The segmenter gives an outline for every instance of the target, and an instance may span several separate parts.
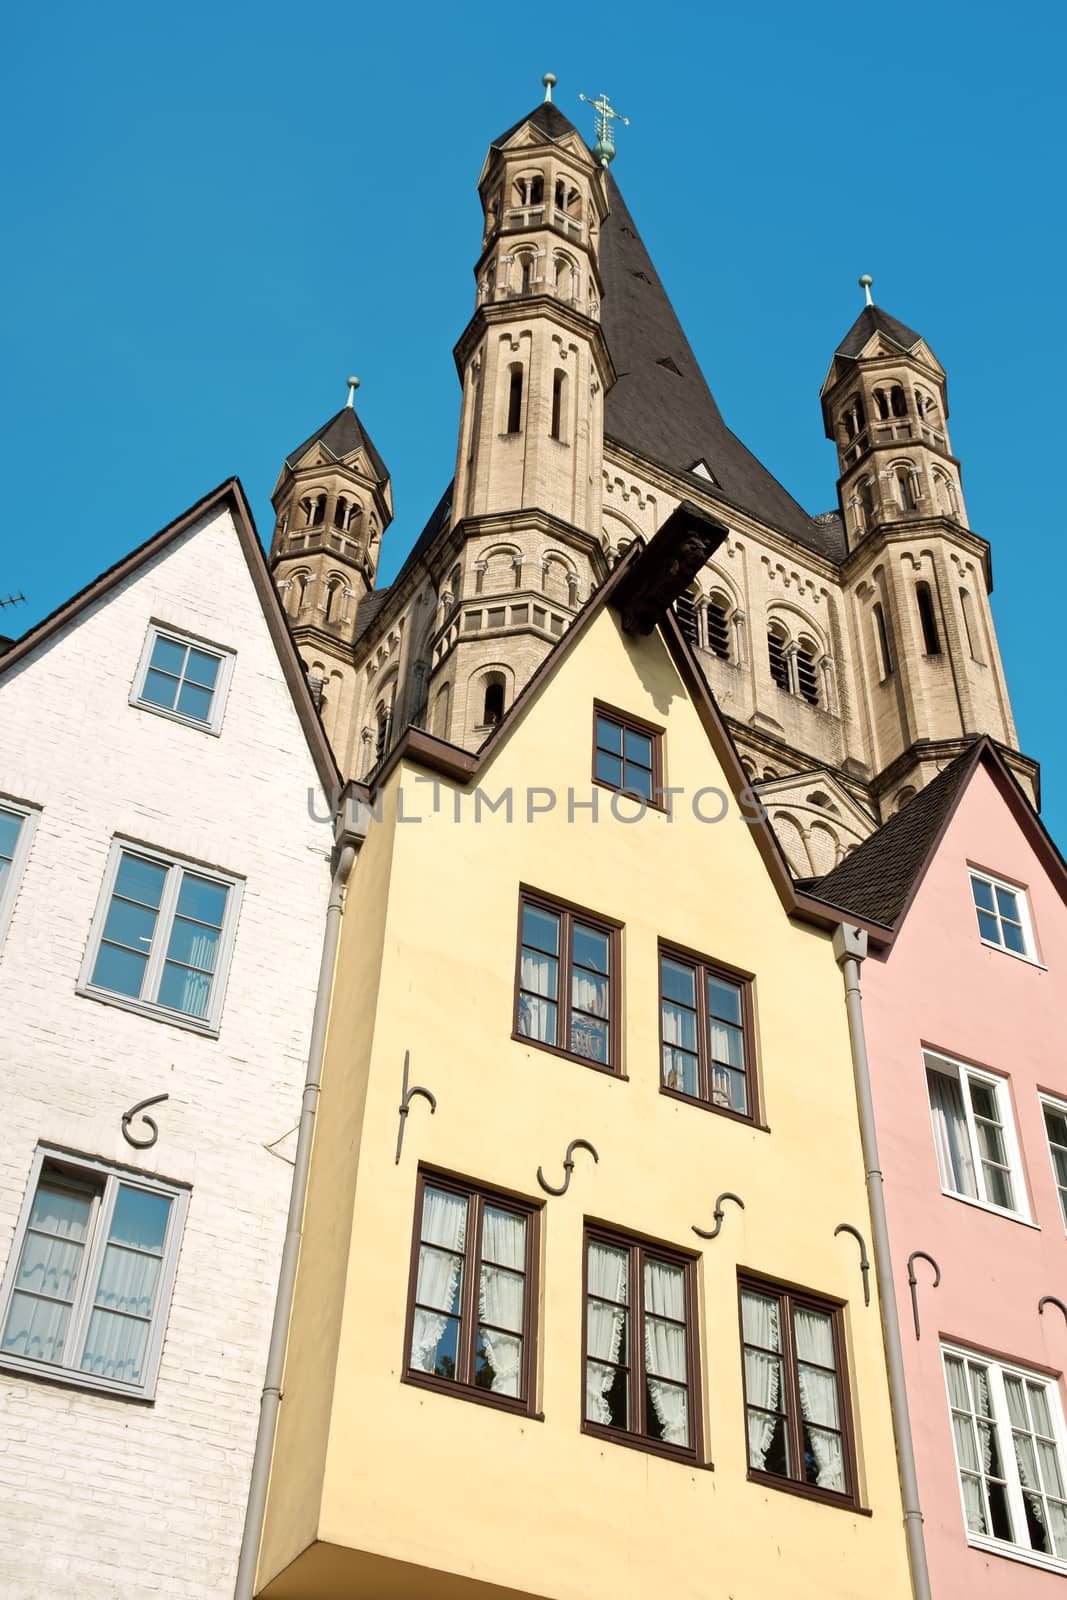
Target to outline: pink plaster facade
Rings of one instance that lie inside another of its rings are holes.
[[[1062,1600],[1067,1561],[1046,1569],[968,1543],[940,1347],[943,1339],[1052,1376],[1066,1411],[1067,1322],[1054,1305],[1037,1312],[1041,1296],[1052,1294],[1067,1302],[1067,1241],[1039,1095],[1047,1092],[1067,1101],[1067,908],[1064,882],[1021,824],[988,764],[982,760],[972,774],[887,957],[870,956],[863,966],[864,1009],[911,1414],[934,1600],[1004,1600],[1007,1595]],[[926,1047],[1005,1077],[1018,1145],[1026,1222],[942,1192],[922,1053]],[[1026,888],[1038,961],[1021,959],[981,942],[967,869],[973,865]],[[922,1339],[915,1338],[907,1274],[908,1256],[917,1249],[930,1253],[942,1268],[939,1288],[927,1263],[916,1262]]]

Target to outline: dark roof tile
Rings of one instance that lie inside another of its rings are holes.
[[[877,306],[867,305],[863,309],[837,348],[836,355],[852,359],[857,358],[875,333],[881,332],[904,350],[911,350],[922,337]]]
[[[384,462],[360,423],[353,407],[347,405],[285,458],[289,467],[295,467],[313,444],[322,443],[335,458],[341,459],[359,449],[365,449],[378,482],[383,483],[389,481],[389,474]]]
[[[553,102],[546,101],[538,105],[533,112],[523,117],[492,142],[493,149],[502,146],[527,122],[552,139],[556,140],[569,133],[579,132]]]

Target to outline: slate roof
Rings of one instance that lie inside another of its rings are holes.
[[[353,643],[357,642],[368,629],[390,594],[392,588],[388,586],[382,589],[369,591],[358,603],[353,636]]]
[[[365,449],[378,482],[383,483],[389,481],[389,474],[384,462],[360,423],[354,408],[346,405],[286,458],[286,465],[294,468],[311,446],[320,441],[336,458],[340,459],[359,449]]]
[[[904,909],[928,857],[961,792],[982,755],[985,741],[978,739],[830,873],[806,885],[809,892],[838,908],[890,928]]]
[[[838,346],[835,355],[851,359],[857,358],[875,332],[881,332],[904,350],[911,350],[922,337],[877,306],[866,305]]]
[[[569,133],[579,132],[553,102],[543,102],[531,113],[523,117],[492,142],[492,148],[498,148],[507,142],[520,128],[529,123],[550,138],[557,139]]]

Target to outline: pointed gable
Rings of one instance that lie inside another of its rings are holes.
[[[353,407],[345,406],[299,446],[286,457],[286,466],[295,471],[301,464],[314,464],[345,460],[362,451],[370,468],[370,475],[381,485],[389,481],[388,469],[359,420]],[[316,445],[324,453],[305,461]]]

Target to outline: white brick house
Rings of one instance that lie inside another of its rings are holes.
[[[135,1600],[142,1596],[219,1600],[232,1594],[291,1179],[291,1134],[299,1115],[330,878],[330,810],[338,779],[238,484],[227,483],[0,657],[0,997],[3,1049],[0,1088],[0,1595],[6,1600]],[[142,1115],[122,1121],[135,1104],[154,1097],[155,1143]]]

